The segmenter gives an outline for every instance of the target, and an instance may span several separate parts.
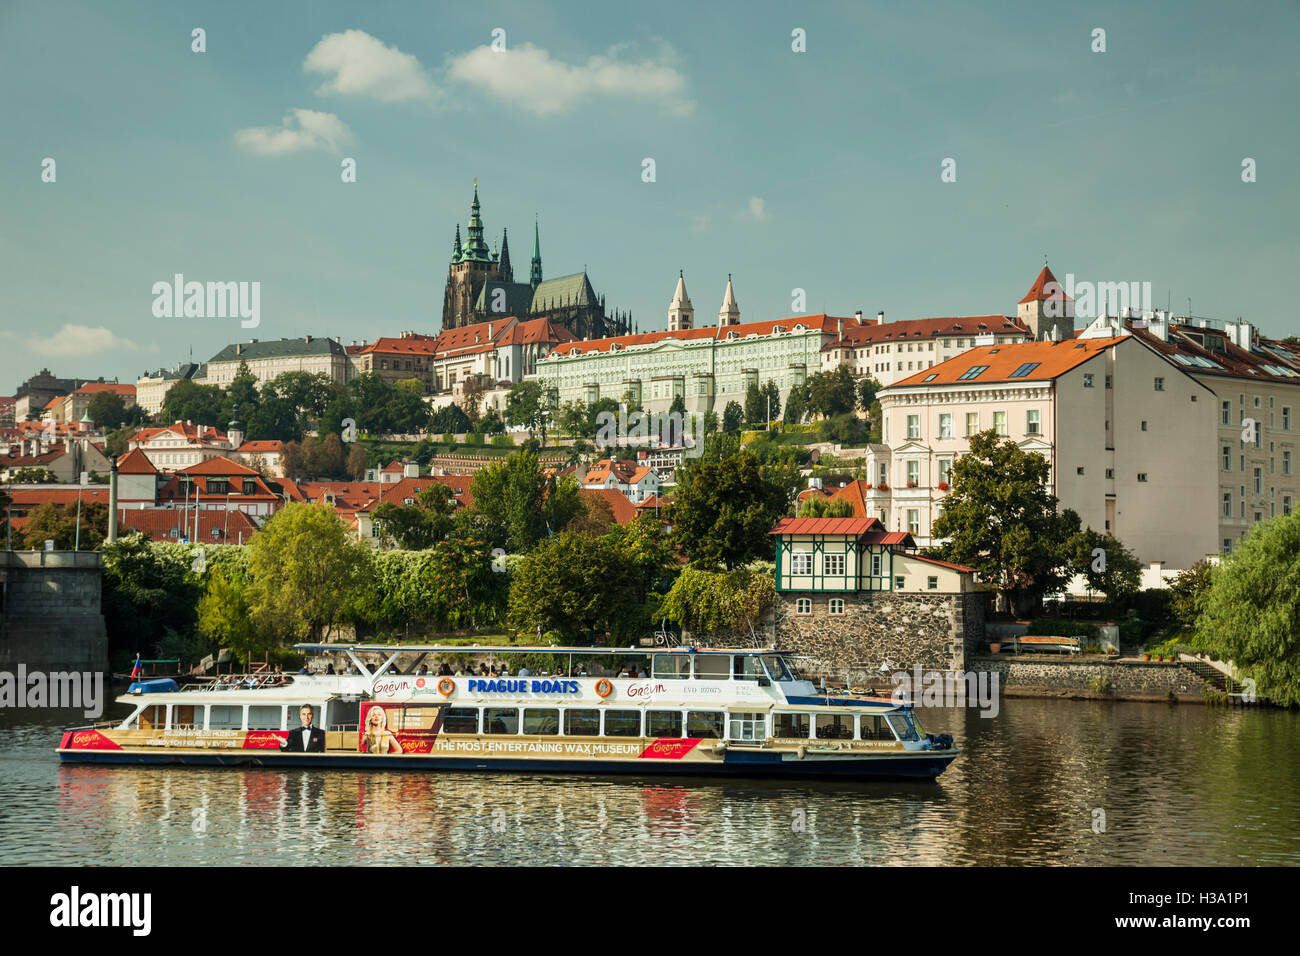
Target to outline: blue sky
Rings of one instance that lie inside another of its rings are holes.
[[[709,4],[388,3],[79,3],[3,0],[0,24],[0,395],[45,365],[61,376],[136,378],[144,369],[207,358],[233,340],[314,334],[359,340],[437,328],[455,223],[465,224],[476,175],[489,239],[509,227],[515,271],[526,273],[534,213],[539,215],[546,275],[587,270],[610,306],[631,310],[641,330],[663,328],[678,269],[684,270],[699,322],[715,317],[730,272],[745,321],[791,315],[791,289],[806,289],[807,311],[909,317],[1012,312],[1047,255],[1059,279],[1151,282],[1157,306],[1227,320],[1240,315],[1276,337],[1300,332],[1289,285],[1297,260],[1296,5],[999,5],[818,3],[793,13],[783,3]],[[155,319],[151,286],[179,272],[198,281],[261,281],[261,326],[243,331],[237,319]],[[357,160],[357,183],[340,182],[342,158]],[[1242,158],[1256,160],[1257,182],[1241,182]],[[191,52],[192,28],[206,30],[206,53]],[[956,160],[956,182],[940,182],[943,159]],[[41,182],[43,158],[56,160],[56,182]],[[791,51],[793,29],[806,30],[806,52]],[[506,53],[488,50],[496,28],[505,31]],[[1106,53],[1093,53],[1093,28],[1105,29]],[[656,182],[641,181],[644,158],[655,159]]]

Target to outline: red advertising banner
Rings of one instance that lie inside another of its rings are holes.
[[[696,747],[702,738],[658,738],[646,747],[639,757],[643,758],[680,759]]]
[[[362,702],[360,713],[360,731],[358,737],[358,750],[363,753],[386,754],[418,754],[430,752],[441,725],[441,706],[433,704]]]
[[[121,750],[120,746],[98,731],[91,730],[65,732],[61,744],[62,749],[117,750]]]
[[[243,743],[243,749],[279,749],[288,735],[289,731],[251,731],[246,733]]]

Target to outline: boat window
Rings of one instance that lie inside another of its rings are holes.
[[[821,739],[852,739],[854,731],[854,716],[850,714],[818,714],[816,718],[816,738]]]
[[[682,737],[682,715],[680,711],[647,711],[647,724],[646,737],[669,737],[678,738]]]
[[[144,730],[159,729],[165,725],[165,705],[151,705],[139,713],[138,728]]]
[[[700,711],[688,711],[686,721],[686,738],[723,738],[725,726],[725,716],[724,712]]]
[[[478,733],[479,709],[475,707],[457,707],[447,709],[444,715],[441,731],[445,733],[455,733],[474,734]]]
[[[211,705],[208,725],[209,729],[241,729],[243,725],[243,705],[217,705]]]
[[[730,716],[730,729],[729,738],[738,741],[762,741],[766,739],[766,721],[765,714],[758,712],[732,712]]]
[[[729,667],[730,657],[722,655],[697,655],[695,659],[694,676],[696,680],[725,680],[729,678]]]
[[[540,709],[526,708],[524,712],[523,727],[523,733],[534,735],[559,735],[559,709]]]
[[[734,659],[733,675],[736,680],[755,680],[766,675],[759,658],[752,655],[737,655]]]
[[[653,677],[665,679],[688,679],[690,675],[690,657],[683,655],[655,655],[653,659]]]
[[[195,722],[196,707],[192,705],[174,705],[171,727],[175,729],[187,729],[202,728],[202,707],[198,707],[198,723]]]
[[[762,658],[769,676],[773,681],[788,681],[793,679],[790,674],[784,659],[778,656],[769,655]]]
[[[484,708],[484,734],[507,735],[517,734],[519,730],[519,717],[518,710],[514,708]]]
[[[918,739],[918,735],[911,724],[903,714],[888,714],[886,718],[899,740],[906,741],[914,741]]]
[[[892,741],[895,739],[883,715],[861,715],[860,720],[860,739],[867,740]]]
[[[776,738],[794,738],[805,739],[809,737],[810,723],[810,715],[806,713],[774,713],[772,718],[773,722],[772,736]]]
[[[282,730],[282,707],[277,705],[249,705],[248,721],[247,730]]]
[[[569,709],[564,712],[563,731],[566,736],[598,736],[600,732],[600,711],[596,709]]]
[[[336,699],[328,701],[329,713],[327,720],[328,729],[338,731],[357,730],[359,726],[359,714],[360,702],[356,700],[346,700]]]
[[[604,714],[604,735],[615,737],[641,737],[641,710],[607,710]]]

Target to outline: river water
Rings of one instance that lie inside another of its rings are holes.
[[[926,731],[953,733],[963,753],[935,783],[815,783],[662,778],[532,777],[516,774],[94,767],[60,764],[54,753],[60,727],[84,723],[78,714],[45,714],[38,724],[24,710],[2,713],[5,744],[0,752],[0,864],[492,864],[737,865],[944,864],[1300,865],[1300,714],[1286,711],[1143,703],[1005,700],[996,719],[981,719],[976,710],[922,710]]]

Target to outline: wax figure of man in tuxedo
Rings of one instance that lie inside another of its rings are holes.
[[[314,753],[325,752],[325,735],[324,731],[313,726],[314,708],[309,705],[303,705],[300,710],[300,716],[301,726],[290,731],[280,747],[285,752],[299,752]]]

